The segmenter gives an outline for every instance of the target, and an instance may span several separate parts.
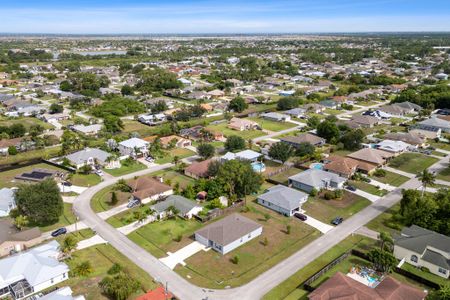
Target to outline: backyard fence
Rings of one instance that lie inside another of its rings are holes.
[[[245,201],[241,200],[232,204],[232,206],[222,209],[215,209],[210,211],[207,216],[201,216],[195,215],[195,218],[202,222],[207,222],[216,218],[220,216],[234,212],[238,209],[244,206]]]
[[[267,174],[267,178],[268,176],[269,178],[273,176],[277,175],[288,170],[294,166],[290,164],[287,164],[283,166],[283,167],[273,171]]]

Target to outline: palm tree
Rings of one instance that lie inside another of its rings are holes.
[[[173,162],[176,166],[180,161],[180,157],[178,156],[174,156],[173,158]]]
[[[427,186],[433,186],[435,182],[436,178],[436,176],[432,173],[425,169],[418,175],[419,180],[422,182],[422,199],[424,194],[424,193]]]
[[[60,246],[60,251],[65,255],[69,257],[70,257],[71,253],[77,248],[78,242],[72,235],[68,235],[63,241],[61,245]]]
[[[91,265],[90,261],[84,261],[75,267],[74,272],[76,274],[81,277],[85,277],[92,273],[93,271],[92,265]]]
[[[250,139],[248,139],[247,144],[248,142],[248,147],[251,151],[253,146],[253,141],[250,137]]]
[[[381,243],[380,246],[381,250],[385,251],[385,247],[388,247],[389,250],[391,250],[393,245],[394,245],[394,242],[390,234],[382,231],[383,232],[380,232],[378,237]]]

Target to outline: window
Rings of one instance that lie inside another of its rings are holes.
[[[416,255],[412,255],[410,259],[411,261],[417,263],[418,261],[418,257]]]
[[[440,273],[445,274],[443,275],[447,274],[447,270],[442,268],[439,268],[438,271]]]
[[[251,238],[251,233],[249,233],[248,236],[248,238]]]

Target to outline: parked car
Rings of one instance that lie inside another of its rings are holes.
[[[133,199],[132,201],[131,199],[127,205],[127,208],[132,208],[138,206],[140,203],[140,201],[136,199]]]
[[[356,191],[357,190],[356,187],[355,187],[351,185],[347,185],[346,188],[348,190],[352,191]]]
[[[337,218],[333,219],[331,223],[334,225],[336,225],[336,226],[342,223],[344,219],[341,217],[335,217]]]
[[[67,229],[63,227],[61,228],[60,228],[52,232],[51,235],[52,237],[56,237],[60,235],[65,234],[67,233]]]
[[[146,161],[152,163],[154,162],[154,158],[150,156],[149,156],[145,158]]]
[[[97,170],[96,169],[95,174],[99,176],[103,176],[104,174],[102,170]]]
[[[63,181],[62,184],[64,186],[68,186],[68,187],[72,186],[72,183],[71,183],[67,181]]]
[[[294,213],[294,217],[295,217],[303,221],[306,221],[307,220],[307,216],[303,214],[296,212],[298,213]]]

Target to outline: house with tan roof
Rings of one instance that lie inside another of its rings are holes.
[[[364,148],[357,151],[347,155],[347,156],[356,160],[370,163],[379,166],[386,164],[388,160],[392,158],[396,154],[372,148]]]
[[[228,128],[239,131],[250,130],[260,129],[260,127],[258,123],[250,120],[233,117],[229,122],[228,127]]]
[[[195,240],[200,243],[215,250],[223,255],[226,254],[262,234],[263,226],[254,221],[237,213],[235,213],[220,220],[210,224],[195,232]]]
[[[334,155],[335,156],[330,156],[324,160],[325,163],[323,167],[324,170],[330,172],[337,174],[343,177],[349,178],[358,171],[368,174],[375,170],[377,167],[375,164],[359,161],[351,158]]]
[[[208,177],[208,167],[212,160],[208,159],[203,161],[197,162],[193,162],[192,164],[185,168],[184,173],[185,175],[195,179],[204,178]]]
[[[356,115],[352,117],[352,119],[348,122],[354,124],[355,127],[352,128],[360,128],[358,127],[367,128],[371,128],[378,124],[379,122],[378,118],[368,115]]]
[[[425,145],[426,139],[425,137],[415,134],[411,132],[405,133],[398,132],[396,133],[388,133],[384,135],[384,138],[391,140],[404,142],[416,147],[422,147]]]
[[[170,148],[171,144],[173,143],[174,147],[181,148],[185,148],[191,146],[192,144],[191,140],[174,135],[170,135],[170,136],[161,137],[160,140],[161,143],[164,148]]]
[[[280,139],[283,142],[289,144],[295,148],[297,148],[303,143],[310,143],[311,145],[319,147],[324,145],[326,142],[326,140],[316,135],[309,133],[303,133],[305,134],[300,134],[296,136],[287,136]]]
[[[152,177],[143,177],[145,176],[132,180],[127,183],[132,190],[132,196],[136,199],[145,204],[155,200],[161,199],[173,194],[172,187],[162,182],[163,181]]]

